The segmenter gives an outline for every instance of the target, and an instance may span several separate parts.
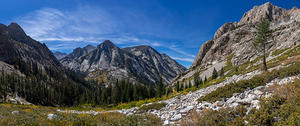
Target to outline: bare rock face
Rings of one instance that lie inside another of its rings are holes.
[[[214,35],[214,38],[218,38],[219,37],[225,33],[230,31],[234,29],[235,29],[235,25],[232,23],[225,23],[224,25],[220,27]]]
[[[139,46],[124,48],[121,49],[108,40],[106,40],[96,47],[87,47],[74,49],[73,52],[62,59],[60,61],[63,65],[77,71],[83,72],[87,73],[87,79],[93,79],[98,78],[98,81],[102,81],[104,83],[113,83],[119,80],[123,79],[127,79],[134,82],[153,83],[157,83],[161,76],[165,83],[171,83],[172,79],[176,77],[179,74],[186,70],[186,68],[179,64],[174,60],[165,54],[159,54],[156,50],[149,46]]]
[[[250,23],[254,24],[258,22],[263,18],[267,18],[272,21],[279,20],[285,17],[287,12],[287,10],[286,9],[275,6],[268,2],[260,6],[256,6],[252,9],[243,15],[242,20],[241,18],[240,23],[248,24]]]
[[[201,64],[201,62],[205,56],[206,54],[211,48],[214,43],[214,42],[213,40],[209,40],[206,42],[201,46],[199,51],[194,61],[193,62],[192,66],[195,66]]]
[[[231,62],[233,65],[237,65],[242,64],[248,61],[254,60],[259,54],[253,45],[256,30],[255,26],[261,19],[265,17],[269,19],[271,23],[271,29],[274,31],[272,35],[274,37],[270,41],[272,44],[267,48],[268,52],[272,51],[291,47],[296,45],[300,43],[300,10],[295,7],[289,10],[275,6],[268,2],[260,6],[256,6],[245,14],[239,22],[231,23],[226,23],[216,31],[213,39],[207,41],[201,46],[197,55],[190,69],[186,71],[184,75],[176,78],[175,81],[180,80],[185,80],[185,78],[189,78],[200,69],[207,69],[199,74],[201,75],[205,72],[209,72],[210,67],[215,67],[216,64],[223,62],[227,62],[227,58],[232,55]]]

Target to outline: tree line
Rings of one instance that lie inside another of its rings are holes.
[[[156,97],[160,97],[172,93],[172,90],[164,85],[161,77],[157,85],[136,83],[134,84],[126,80],[119,80],[115,83],[106,85],[103,84],[99,86],[96,82],[89,82],[85,81],[81,75],[70,70],[66,69],[63,72],[53,67],[44,67],[44,69],[40,69],[36,63],[32,62],[26,63],[21,60],[16,60],[15,67],[19,69],[26,76],[22,76],[16,73],[6,74],[6,70],[1,70],[0,77],[0,99],[5,101],[8,94],[15,94],[34,104],[52,106],[71,106],[85,104],[101,105],[116,104],[133,101]]]

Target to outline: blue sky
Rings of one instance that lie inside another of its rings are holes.
[[[52,51],[70,52],[77,47],[82,47],[88,44],[97,45],[104,40],[108,39],[112,41],[120,47],[140,45],[149,45],[161,52],[169,55],[183,65],[189,67],[192,63],[202,43],[212,38],[216,30],[225,23],[239,21],[243,14],[249,10],[254,6],[268,2],[265,0],[6,0],[2,0],[0,11],[0,22],[7,25],[11,22],[16,22],[22,26],[26,33],[35,39],[46,44]],[[300,0],[271,0],[270,2],[275,5],[289,9],[295,6],[300,8]]]

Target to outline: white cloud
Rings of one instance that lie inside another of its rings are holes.
[[[127,31],[126,26],[129,23],[134,26],[129,26],[129,29],[133,27],[139,27],[139,29],[143,29],[144,23],[150,25],[146,27],[156,28],[156,24],[160,24],[145,17],[143,17],[143,14],[136,14],[137,12],[126,12],[121,16],[125,19],[123,21],[121,17],[116,16],[109,12],[98,7],[84,5],[78,7],[73,10],[62,10],[51,8],[43,8],[27,14],[21,17],[18,17],[16,20],[24,29],[27,34],[33,38],[37,40],[42,42],[46,42],[50,49],[58,51],[61,50],[71,50],[75,48],[83,45],[99,43],[104,40],[110,40],[117,44],[129,46],[136,45],[149,45],[153,47],[161,47],[170,50],[179,54],[177,57],[172,57],[172,58],[180,61],[193,62],[195,55],[190,54],[176,46],[171,43],[137,37],[137,35],[125,32],[123,31]],[[143,21],[138,21],[142,15]],[[132,23],[132,21],[136,21],[138,23]],[[188,57],[186,58],[180,58],[182,57]]]
[[[20,24],[24,29],[28,35],[40,41],[91,41],[91,36],[96,36],[101,34],[105,34],[115,31],[113,30],[117,27],[117,23],[115,23],[111,16],[101,9],[88,6],[82,6],[72,11],[62,11],[57,9],[51,8],[43,8],[28,14],[17,19]]]
[[[171,56],[172,59],[183,61],[189,62],[193,62],[195,60],[192,58],[183,58]]]
[[[185,56],[195,58],[196,56],[188,53],[185,51],[183,51],[175,46],[176,45],[170,45],[172,46],[168,47],[170,49]]]

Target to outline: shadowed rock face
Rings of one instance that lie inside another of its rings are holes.
[[[74,49],[73,52],[62,59],[60,61],[63,65],[77,71],[88,73],[87,77],[91,79],[96,78],[103,77],[103,80],[107,81],[104,83],[114,83],[118,79],[128,79],[131,81],[136,82],[157,83],[161,76],[165,83],[169,83],[179,74],[183,72],[186,68],[182,66],[172,59],[165,54],[161,54],[149,46],[140,46],[124,48],[121,49],[108,40],[106,40],[100,44],[96,47],[87,47]]]
[[[35,62],[37,63],[39,67],[43,68],[44,66],[51,67],[58,69],[60,69],[61,65],[59,62],[45,44],[41,44],[40,42],[34,40],[30,37],[26,35],[22,28],[17,24],[16,23],[12,23],[8,26],[6,26],[2,24],[0,24],[0,60],[10,64],[13,64],[16,60],[20,59],[26,62]]]

